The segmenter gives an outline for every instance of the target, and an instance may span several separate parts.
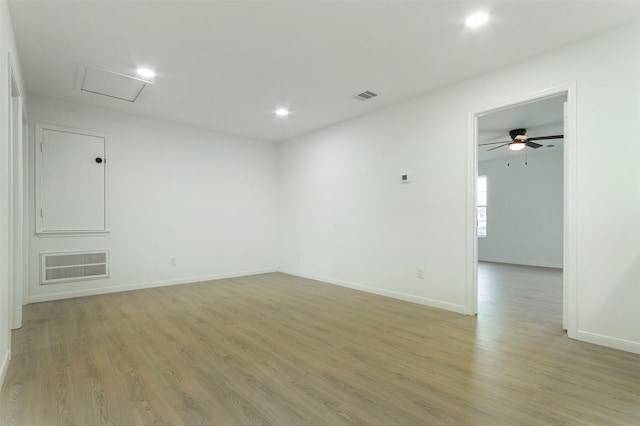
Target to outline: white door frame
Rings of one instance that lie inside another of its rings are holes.
[[[30,178],[32,171],[30,151],[32,145],[29,138],[29,128],[26,111],[24,109],[24,105],[22,105],[22,144],[23,166],[23,237],[23,245],[22,250],[23,261],[22,306],[28,304],[29,286],[29,261],[30,234],[29,230],[32,229],[31,221],[33,217],[32,210],[32,206],[30,200]]]
[[[22,324],[22,316],[24,277],[24,228],[25,224],[24,205],[24,155],[22,131],[23,126],[22,107],[22,100],[10,52],[8,58],[9,89],[8,106],[9,115],[8,120],[9,162],[9,231],[8,235],[9,245],[8,273],[9,281],[9,306],[10,324],[12,329],[20,328]]]
[[[478,129],[478,118],[493,112],[563,94],[567,96],[567,109],[565,113],[564,162],[564,207],[563,230],[563,326],[567,331],[569,337],[575,339],[577,335],[578,316],[577,255],[577,212],[576,208],[577,190],[577,134],[576,111],[576,84],[572,83],[542,90],[524,98],[514,100],[500,105],[496,105],[469,113],[468,124],[468,183],[467,202],[469,207],[467,227],[469,238],[467,244],[467,277],[466,304],[469,314],[478,314],[478,290],[477,267],[478,259],[476,209],[476,191],[478,171],[477,159]]]

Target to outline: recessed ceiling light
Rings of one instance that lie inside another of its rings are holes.
[[[282,108],[280,108],[275,110],[275,114],[278,116],[283,117],[288,116],[290,113],[288,109]]]
[[[154,71],[151,70],[146,68],[138,68],[137,71],[136,71],[139,76],[146,78],[153,78],[155,75]]]
[[[468,27],[477,27],[482,25],[488,21],[489,16],[487,13],[483,12],[479,12],[474,14],[473,14],[468,17],[465,22]]]

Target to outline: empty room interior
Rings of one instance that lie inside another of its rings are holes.
[[[640,56],[640,1],[212,1],[0,0],[0,424],[5,425],[510,425],[640,425]]]

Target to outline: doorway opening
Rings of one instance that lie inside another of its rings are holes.
[[[470,292],[475,314],[484,312],[502,301],[517,310],[520,303],[529,300],[521,298],[527,281],[545,283],[549,291],[531,297],[552,300],[556,310],[556,319],[571,337],[575,337],[575,306],[576,289],[573,280],[575,244],[573,209],[575,161],[574,156],[574,87],[566,87],[507,104],[473,113],[470,122],[473,157],[473,220],[472,267],[473,287]]]

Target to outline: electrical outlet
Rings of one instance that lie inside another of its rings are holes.
[[[417,278],[422,279],[424,279],[424,267],[422,266],[418,266],[417,268],[417,272],[416,274]]]
[[[170,257],[170,264],[171,266],[175,266],[176,264],[176,257]]]

